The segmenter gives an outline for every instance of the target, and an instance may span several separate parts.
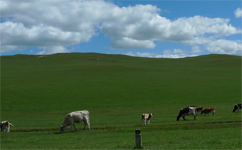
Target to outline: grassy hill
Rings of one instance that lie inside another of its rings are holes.
[[[241,102],[241,57],[237,56],[221,55],[209,55],[179,59],[149,58],[142,58],[119,55],[111,55],[92,53],[71,53],[69,54],[60,54],[39,56],[35,55],[27,55],[1,56],[1,120],[8,120],[16,126],[12,128],[13,133],[6,135],[10,138],[12,136],[21,137],[21,132],[30,131],[58,132],[59,126],[63,121],[66,114],[72,111],[86,109],[90,111],[91,119],[91,128],[96,131],[91,133],[101,132],[99,138],[107,140],[110,136],[115,136],[118,132],[133,134],[135,128],[141,128],[140,113],[152,112],[156,115],[152,118],[150,127],[144,128],[149,136],[161,127],[171,132],[178,130],[181,132],[189,127],[191,130],[202,128],[204,125],[213,129],[226,129],[225,133],[230,131],[227,129],[229,126],[238,128],[241,124],[241,115],[232,114],[233,105]],[[187,117],[190,122],[176,122],[175,119],[180,109],[190,105],[194,105],[206,107],[215,107],[216,111],[215,116],[198,116],[196,123],[192,117]],[[88,148],[128,148],[122,144],[114,145],[107,147],[98,147],[98,143],[93,142],[93,147],[85,147]],[[148,146],[148,148],[155,148],[159,147],[159,141],[154,140],[156,147]],[[169,147],[169,141],[166,142],[167,146],[162,148],[183,148],[181,147]],[[5,148],[10,148],[10,142],[2,141],[7,143]],[[84,132],[76,134],[84,134],[87,136],[92,136],[88,133]],[[108,134],[102,133],[105,130],[111,130]],[[241,146],[240,141],[234,148]],[[73,134],[67,134],[64,136],[73,136]],[[239,142],[235,140],[229,144]],[[221,148],[217,144],[214,148]],[[76,125],[77,127],[82,128],[82,125]],[[66,148],[64,147],[51,147],[54,148]],[[125,133],[124,139],[128,139]],[[7,134],[1,134],[2,137]],[[230,122],[232,124],[225,125]]]
[[[171,105],[178,102],[183,106],[189,104],[212,103],[218,101],[238,103],[241,97],[241,57],[221,55],[212,55],[180,59],[160,59],[140,58],[118,55],[90,54],[58,54],[54,55],[49,55],[41,57],[37,56],[18,55],[14,56],[1,56],[1,71],[2,103],[3,104],[2,110],[8,110],[12,102],[20,104],[12,107],[18,107],[15,109],[30,109],[30,110],[41,109],[55,108],[56,103],[63,101],[62,109],[74,109],[70,101],[77,102],[76,109],[80,109],[79,104],[83,108],[89,107],[92,102],[99,106],[108,106],[110,101],[116,105],[156,105],[162,103]],[[50,103],[47,105],[39,106],[36,108],[31,107],[38,102],[46,102]],[[60,109],[58,104],[55,109]],[[4,102],[10,103],[5,106]],[[143,104],[136,104],[137,101]],[[68,103],[63,102],[68,101]]]

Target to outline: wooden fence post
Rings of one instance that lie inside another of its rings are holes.
[[[136,143],[136,147],[134,148],[142,148],[142,143],[141,130],[140,129],[136,129],[135,132]]]

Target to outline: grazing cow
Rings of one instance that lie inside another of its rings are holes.
[[[60,131],[62,134],[65,130],[67,126],[71,126],[71,131],[73,128],[73,126],[76,132],[75,124],[73,123],[79,123],[83,121],[84,123],[84,127],[83,129],[84,131],[87,124],[90,131],[90,123],[89,112],[86,110],[82,110],[84,111],[78,111],[72,112],[66,115],[66,116],[63,123],[60,127]]]
[[[180,117],[183,117],[183,120],[187,120],[185,118],[186,115],[193,115],[194,116],[194,120],[196,120],[196,108],[194,107],[188,107],[181,109],[179,112],[179,113],[177,117],[177,121],[179,121]]]
[[[242,109],[242,104],[236,104],[234,107],[233,112],[235,112],[237,110]]]
[[[201,111],[201,115],[202,114],[204,113],[205,115],[211,113],[212,111],[213,115],[215,114],[215,110],[214,107],[209,107],[211,108],[206,108]]]
[[[150,114],[143,114],[141,115],[142,125],[144,124],[145,126],[147,121],[147,124],[150,124],[150,120],[153,116],[155,114],[151,113],[148,113]]]
[[[1,132],[5,132],[9,133],[10,131],[10,125],[13,126],[14,126],[14,125],[7,121],[2,121],[1,123],[0,121]]]

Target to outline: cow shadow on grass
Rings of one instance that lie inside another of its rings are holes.
[[[66,131],[62,133],[59,131],[54,132],[54,134],[58,134],[56,135],[61,134],[68,134],[80,132],[81,130],[80,131],[76,130],[78,131],[74,131],[68,130],[70,131]]]
[[[59,131],[53,133],[56,134],[66,134],[75,133],[79,131],[74,132],[76,131],[66,131],[62,133]]]

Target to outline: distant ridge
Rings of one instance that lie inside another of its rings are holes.
[[[93,52],[87,53],[83,53],[75,52],[73,53],[59,53],[47,55],[35,55],[22,54],[10,55],[6,55],[0,56],[0,58],[9,57],[26,57],[31,56],[35,57],[36,56],[36,57],[41,56],[63,56],[67,55],[65,56],[74,55],[99,55],[106,56],[104,55],[111,56],[124,56],[138,58],[147,58],[152,59],[152,57],[145,57],[133,56],[121,54],[111,54],[97,53]],[[215,58],[219,57],[223,58],[228,57],[233,57],[242,58],[242,56],[235,55],[223,54],[205,54],[207,55],[202,55],[190,57],[188,56],[189,57],[177,58],[162,58],[164,57],[158,58],[153,58],[156,59],[178,59],[195,58]]]

